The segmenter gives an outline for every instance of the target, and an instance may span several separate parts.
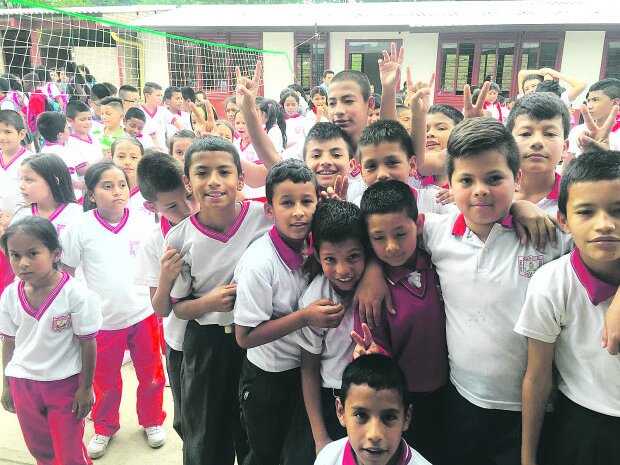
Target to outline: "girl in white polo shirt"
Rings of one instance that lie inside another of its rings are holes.
[[[12,223],[26,216],[38,216],[48,219],[55,227],[58,234],[68,225],[83,214],[82,206],[77,204],[76,199],[67,165],[57,154],[40,154],[25,158],[20,168],[20,188],[25,204],[15,212]]]
[[[74,268],[81,264],[88,287],[100,295],[102,300],[103,326],[97,337],[98,346],[94,385],[96,400],[91,416],[94,422],[95,435],[88,444],[88,453],[92,459],[103,455],[110,439],[120,427],[119,418],[122,384],[120,371],[125,347],[129,348],[139,382],[137,393],[137,410],[139,423],[145,428],[149,447],[161,447],[165,442],[165,432],[161,426],[165,418],[162,408],[165,381],[159,348],[159,333],[157,320],[150,303],[149,289],[145,286],[134,285],[134,272],[137,253],[145,234],[143,217],[127,208],[129,197],[129,179],[124,171],[111,162],[101,162],[90,166],[85,176],[87,188],[83,216],[64,230],[61,236],[64,251],[62,261],[67,268]]]
[[[17,415],[27,447],[38,463],[90,464],[83,442],[84,419],[94,403],[92,386],[96,354],[96,336],[102,322],[98,296],[66,273],[60,271],[61,248],[55,228],[49,220],[39,217],[27,217],[11,225],[1,239],[3,248],[19,281],[12,283],[4,292],[0,301],[0,334],[3,338],[4,380],[1,399],[4,409]]]

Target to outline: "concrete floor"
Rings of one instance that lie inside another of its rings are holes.
[[[147,465],[155,463],[164,463],[168,465],[182,465],[182,442],[172,427],[173,404],[170,388],[165,388],[164,397],[164,409],[168,415],[164,425],[167,433],[167,442],[161,449],[152,449],[148,446],[143,428],[139,426],[135,409],[137,380],[133,366],[130,362],[122,368],[123,386],[123,394],[120,417],[121,428],[111,441],[104,456],[93,462],[98,465]],[[0,464],[22,464],[35,465],[35,461],[26,448],[16,415],[10,414],[0,407]],[[93,434],[93,423],[87,419],[84,442],[88,443]]]

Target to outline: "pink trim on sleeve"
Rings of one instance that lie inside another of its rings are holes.
[[[95,339],[97,336],[98,332],[94,332],[96,333],[93,333],[85,335],[76,335],[76,338],[79,340],[88,340]]]

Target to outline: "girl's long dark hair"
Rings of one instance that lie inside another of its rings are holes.
[[[28,166],[32,169],[45,180],[49,187],[55,202],[58,204],[77,203],[68,168],[64,161],[58,155],[50,153],[33,155],[23,160],[21,167]]]
[[[113,169],[120,170],[124,174],[128,187],[129,185],[129,178],[125,172],[111,161],[105,161],[96,163],[90,166],[85,174],[84,180],[87,188],[87,191],[84,197],[83,208],[85,212],[96,208],[96,203],[90,200],[90,196],[93,192],[101,177],[106,171]]]
[[[286,128],[285,113],[283,109],[275,100],[262,98],[258,100],[258,107],[261,112],[265,113],[267,120],[265,124],[265,128],[268,132],[276,123],[282,133],[283,147],[281,148],[287,148],[287,143]]]

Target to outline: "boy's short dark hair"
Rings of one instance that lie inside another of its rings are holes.
[[[514,129],[517,117],[525,115],[536,121],[549,120],[560,117],[562,122],[564,139],[566,139],[570,131],[570,116],[565,103],[561,101],[559,97],[549,92],[539,92],[537,91],[521,98],[516,102],[507,119],[506,124],[506,129],[512,133]]]
[[[328,70],[324,70],[323,74],[323,78],[327,77],[327,75],[331,74],[335,74],[333,73],[335,72],[330,69],[326,69]]]
[[[5,93],[10,91],[10,84],[9,80],[2,77],[0,77],[0,92],[1,92]]]
[[[591,85],[588,91],[588,94],[593,91],[599,91],[601,92],[612,100],[620,98],[620,79],[614,78],[606,78],[595,83]]]
[[[495,82],[491,82],[490,86],[489,91],[491,90],[495,90],[499,94],[501,91],[500,85]]]
[[[124,117],[125,121],[128,121],[133,118],[146,122],[146,116],[144,112],[141,108],[140,108],[133,107],[128,109],[125,113]]]
[[[37,119],[37,128],[42,137],[49,142],[56,142],[58,139],[58,134],[64,132],[67,124],[67,119],[65,115],[59,112],[53,111],[47,111],[40,114]]]
[[[313,246],[314,250],[318,253],[324,241],[336,244],[342,243],[349,239],[357,239],[365,250],[367,247],[368,241],[366,228],[362,220],[360,208],[354,204],[346,201],[327,201],[318,207],[313,217],[311,232],[312,230]]]
[[[450,105],[444,104],[436,104],[429,107],[428,114],[437,114],[439,113],[444,115],[452,120],[455,126],[461,122],[464,118],[464,116],[459,110],[454,107]]]
[[[399,116],[404,113],[407,112],[411,113],[411,109],[407,106],[403,104],[397,104],[396,107],[397,115]]]
[[[112,96],[108,96],[101,100],[100,105],[103,106],[109,106],[115,109],[122,114],[124,110],[123,107],[123,103],[121,98]]]
[[[116,96],[118,91],[117,87],[113,84],[109,82],[104,82],[103,85],[105,85],[108,89],[110,93],[110,96]]]
[[[90,97],[92,101],[94,96],[96,100],[102,100],[107,97],[110,97],[111,95],[109,88],[103,84],[99,83],[92,85]]]
[[[318,122],[309,131],[305,140],[303,150],[303,155],[305,160],[308,145],[310,141],[323,142],[340,139],[344,139],[348,152],[349,159],[354,158],[354,151],[353,144],[349,135],[336,125],[328,122]]]
[[[125,100],[129,93],[138,93],[139,95],[139,90],[135,86],[129,85],[124,85],[119,88],[118,96],[122,99]]]
[[[184,186],[183,179],[184,170],[182,164],[175,158],[163,152],[155,152],[142,156],[137,165],[137,183],[141,193],[146,200],[150,202],[155,202],[159,194],[163,192],[170,192]]]
[[[83,102],[78,100],[74,100],[69,102],[66,107],[65,113],[67,118],[73,120],[77,117],[79,113],[83,113],[86,112],[90,114],[90,108]]]
[[[268,172],[265,187],[267,203],[272,204],[275,186],[286,181],[291,181],[294,183],[305,183],[312,182],[317,193],[319,189],[318,181],[315,175],[306,164],[299,160],[291,158],[276,163]]]
[[[238,151],[231,143],[224,139],[217,136],[205,136],[194,141],[188,148],[184,156],[184,173],[188,178],[192,162],[193,154],[199,152],[227,152],[232,156],[233,162],[238,171],[237,176],[240,176],[242,172],[242,167]]]
[[[381,354],[371,354],[358,357],[349,364],[345,369],[342,376],[342,383],[340,393],[340,402],[344,407],[350,388],[355,385],[360,386],[365,385],[377,391],[384,390],[394,390],[400,395],[405,412],[408,410],[410,403],[405,375],[404,374],[394,359]]]
[[[591,153],[573,159],[564,170],[560,184],[558,196],[558,211],[564,215],[567,215],[567,205],[570,193],[570,188],[573,184],[583,182],[611,181],[620,179],[620,151],[602,151],[604,152]]]
[[[368,216],[375,214],[394,213],[405,211],[408,217],[417,222],[418,215],[418,211],[416,199],[410,187],[406,184],[397,180],[385,180],[376,182],[367,188],[362,196],[360,207],[363,220],[366,225]]]
[[[182,93],[180,88],[176,86],[171,86],[167,88],[166,88],[164,92],[163,97],[164,99],[168,99],[172,98],[172,94],[175,93]]]
[[[545,80],[540,82],[536,88],[535,92],[546,92],[551,93],[557,96],[557,97],[561,97],[562,94],[565,90],[557,81],[553,80]]]
[[[25,130],[25,127],[23,119],[20,114],[13,110],[7,110],[0,110],[0,124],[4,124],[11,127],[15,128],[18,133],[23,130]]]
[[[381,142],[394,143],[398,143],[404,152],[406,153],[407,159],[411,159],[414,154],[413,146],[410,135],[404,127],[398,121],[386,120],[378,120],[363,129],[358,142],[358,151],[360,155],[360,162],[363,147],[368,146],[378,146]]]
[[[152,93],[156,90],[162,90],[162,86],[154,82],[146,82],[144,86],[143,91],[146,95],[148,92],[148,94]]]
[[[185,101],[189,99],[192,103],[196,103],[196,97],[197,93],[190,87],[189,86],[185,86],[180,88],[180,89],[182,95],[182,99]],[[204,96],[204,92],[202,92],[203,94]]]
[[[491,150],[495,150],[504,155],[506,162],[514,177],[517,177],[520,167],[520,152],[513,136],[501,122],[491,117],[466,119],[457,125],[452,131],[448,139],[447,147],[446,170],[450,181],[454,172],[455,160],[475,158]]]
[[[360,71],[352,70],[344,70],[334,75],[331,83],[334,83],[347,81],[351,81],[357,84],[359,87],[364,101],[367,102],[371,94],[370,82],[368,78],[365,74]]]
[[[522,92],[524,91],[524,87],[526,82],[531,80],[535,80],[539,81],[539,83],[544,81],[544,76],[543,76],[539,74],[530,74],[526,75],[522,82],[522,89],[519,90]]]

